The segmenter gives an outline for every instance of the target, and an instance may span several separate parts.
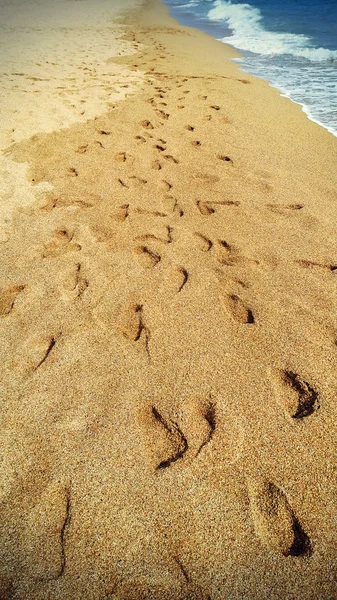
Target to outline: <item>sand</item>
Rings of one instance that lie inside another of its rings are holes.
[[[36,133],[49,132],[66,127],[75,122],[84,122],[99,115],[135,89],[135,84],[140,81],[141,75],[107,62],[112,56],[135,53],[137,45],[121,40],[123,30],[121,19],[126,9],[142,4],[140,0],[100,0],[99,4],[89,0],[58,0],[54,3],[43,0],[13,0],[9,3],[3,0],[0,5],[0,102],[2,119],[0,125],[0,150],[4,150],[12,143],[27,139]],[[0,242],[6,240],[11,226],[11,216],[16,207],[31,204],[38,193],[46,191],[50,186],[45,182],[33,190],[27,183],[26,166],[15,164],[4,153],[0,158],[1,181],[0,218]]]
[[[300,108],[261,81],[240,71],[230,59],[235,52],[204,34],[179,26],[156,0],[124,17],[124,43],[133,44],[138,54],[110,58],[109,67],[138,76],[137,92],[85,122],[15,140],[5,152],[22,169],[36,198],[13,212],[7,240],[2,243],[0,308],[2,384],[1,598],[20,600],[125,600],[332,599],[336,597],[336,276],[336,138],[306,118]]]

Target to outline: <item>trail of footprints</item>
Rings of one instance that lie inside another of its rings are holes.
[[[172,418],[154,404],[138,417],[148,443],[149,463],[156,473],[162,473],[182,465],[186,459],[198,460],[211,445],[218,426],[217,406],[210,396],[205,403],[191,402],[185,409],[185,414]],[[246,477],[253,525],[257,536],[269,550],[286,556],[310,556],[312,550],[310,541],[284,492],[272,482]],[[40,503],[31,513],[28,520],[33,521],[37,539],[32,539],[32,551],[38,576],[55,580],[64,573],[66,566],[66,536],[71,518],[71,489],[62,482],[56,482],[47,489]],[[291,370],[285,370],[275,376],[278,403],[293,423],[304,422],[320,409],[319,394],[310,383]],[[116,331],[131,343],[139,343],[142,339],[149,358],[151,334],[146,324],[143,304],[130,300],[121,309],[116,321]],[[32,336],[14,360],[13,366],[25,376],[34,373],[48,360],[62,333],[54,335]],[[206,253],[215,252],[217,262],[225,266],[233,266],[243,260],[237,249],[224,240],[211,240],[198,231],[193,235],[199,250]],[[145,268],[154,268],[161,260],[160,254],[149,246],[151,241],[167,244],[172,242],[171,229],[168,225],[166,239],[148,233],[135,239],[134,253]],[[52,259],[69,252],[79,252],[82,246],[74,240],[74,233],[66,229],[54,230],[52,240],[45,245],[42,255],[43,259]],[[224,308],[229,317],[241,325],[255,325],[255,317],[252,310],[238,295],[229,293],[222,298]],[[15,308],[16,300],[25,289],[25,285],[13,285],[0,290],[0,317],[7,317]],[[68,274],[65,286],[78,298],[84,293],[89,284],[79,261]],[[170,154],[165,154],[167,146],[165,139],[159,138],[153,144],[153,151],[160,155],[150,163],[153,170],[161,171],[165,163],[179,166],[180,160]],[[209,217],[222,207],[240,207],[240,201],[216,201],[198,200],[195,207],[202,217]],[[158,102],[164,99],[167,90],[157,86],[155,95],[147,101],[153,108],[157,117],[167,122],[170,118],[166,102]],[[170,276],[177,293],[181,292],[189,280],[189,274],[183,266],[172,267]],[[119,185],[126,190],[147,186],[147,180],[134,174],[118,178]],[[153,139],[152,134],[156,127],[149,118],[139,123],[146,133],[135,136],[135,144],[146,144]],[[291,204],[286,206],[266,205],[270,211],[282,215],[301,210],[303,205]],[[118,222],[124,223],[130,215],[130,201],[116,208],[113,218]],[[126,152],[121,151],[114,154],[115,161],[121,165],[132,166],[134,158]],[[167,217],[169,213],[135,207],[133,213],[158,218]],[[67,199],[49,201],[48,209],[67,205]],[[184,216],[183,209],[176,199],[172,211],[180,217]],[[170,192],[173,184],[161,178],[160,185],[164,192]],[[232,158],[224,154],[219,154],[216,159],[233,166]],[[298,261],[306,268],[327,266],[309,261]],[[199,149],[203,142],[193,138],[190,144]],[[76,168],[69,167],[69,176],[80,176]],[[82,145],[75,152],[82,154],[87,151],[89,145]],[[187,124],[183,129],[194,134],[195,125]],[[216,113],[222,109],[219,105],[213,104],[208,108]],[[109,130],[98,130],[100,136],[110,136]],[[83,208],[93,206],[85,201],[78,201]],[[206,114],[203,119],[212,120],[212,114]],[[41,547],[50,550],[41,554]],[[332,271],[337,270],[333,265],[328,267]],[[48,530],[48,544],[44,538]],[[190,91],[184,90],[185,98]],[[156,108],[158,104],[164,108]]]

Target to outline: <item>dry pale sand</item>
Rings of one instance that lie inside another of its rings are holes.
[[[229,59],[233,52],[204,34],[178,26],[156,1],[129,17],[126,40],[139,45],[139,54],[112,60],[112,64],[144,75],[138,92],[98,118],[52,133],[38,134],[9,146],[10,160],[29,165],[28,178],[35,186],[48,185],[32,205],[16,210],[8,241],[1,246],[2,483],[1,546],[1,600],[139,600],[335,599],[337,595],[336,490],[336,300],[337,140],[322,128],[308,121],[299,108],[263,82],[243,73]]]
[[[99,4],[93,0],[13,0],[0,0],[0,101],[1,111],[0,134],[0,152],[14,142],[30,138],[33,134],[54,131],[79,121],[85,122],[110,108],[118,101],[134,90],[141,78],[140,74],[106,61],[114,55],[131,54],[137,50],[137,45],[120,39],[123,28],[119,20],[121,12],[128,8],[143,4],[140,0],[112,0],[100,0]],[[49,189],[48,183],[44,182],[32,190],[27,181],[26,166],[15,163],[3,153],[0,157],[0,243],[8,238],[11,225],[11,216],[16,207],[31,204],[38,193]]]

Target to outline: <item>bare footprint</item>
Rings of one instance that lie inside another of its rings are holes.
[[[138,304],[134,302],[128,302],[122,310],[119,315],[116,322],[116,329],[122,333],[122,335],[131,341],[136,341],[140,338],[142,331],[143,327],[142,318],[142,305]]]
[[[304,206],[303,204],[290,204],[286,205],[276,204],[270,204],[266,205],[266,207],[273,212],[278,214],[285,215],[286,215],[293,211],[301,210]]]
[[[227,311],[233,319],[242,324],[254,324],[255,320],[251,309],[245,305],[245,304],[236,294],[230,294],[224,297],[224,304]]]
[[[286,496],[275,484],[265,480],[259,481],[253,478],[247,480],[251,511],[252,518],[256,534],[260,539],[264,546],[270,550],[288,556],[299,556],[311,554],[311,547],[309,538],[302,528],[290,505]]]
[[[233,162],[231,158],[229,156],[225,155],[217,155],[217,158],[222,161],[225,162],[229,162],[233,164]]]
[[[135,248],[135,253],[139,258],[140,261],[142,265],[143,266],[147,268],[153,267],[160,262],[161,258],[160,255],[155,252],[150,250],[147,246],[139,246]]]
[[[129,214],[129,204],[123,204],[117,208],[113,215],[113,219],[117,221],[124,222],[127,218]]]
[[[147,184],[147,180],[143,178],[136,176],[131,176],[129,177],[128,178],[128,183],[130,187],[142,187]]]
[[[45,246],[42,256],[44,258],[50,257],[54,257],[67,252],[77,251],[81,251],[81,246],[75,242],[72,241],[74,235],[69,231],[65,229],[60,230],[55,230],[53,236],[53,240],[47,244]]]
[[[204,201],[198,201],[197,204],[199,211],[203,216],[208,216],[214,213],[215,211],[214,209],[208,202]]]
[[[318,392],[307,382],[301,378],[298,374],[291,371],[281,371],[278,378],[281,387],[279,391],[278,398],[286,413],[294,419],[302,419],[311,415],[320,408]]]
[[[140,125],[147,129],[154,129],[154,127],[152,123],[148,120],[144,120],[140,122]]]
[[[174,267],[170,269],[165,278],[165,287],[163,288],[165,292],[170,291],[174,293],[180,293],[186,284],[188,280],[189,276],[187,271],[184,267],[178,266],[180,267]]]
[[[197,245],[198,249],[202,251],[203,252],[207,252],[211,249],[213,245],[212,241],[202,234],[198,232],[195,232],[194,235]]]
[[[164,111],[162,110],[157,110],[155,111],[157,115],[165,120],[168,120],[170,115]]]
[[[124,152],[117,152],[114,157],[117,162],[121,162],[122,163],[126,162],[127,158],[127,154]]]
[[[63,287],[66,292],[70,292],[71,296],[74,297],[74,296],[78,298],[81,297],[90,284],[83,273],[82,264],[78,263],[73,267],[71,268],[65,276],[63,282]]]
[[[55,580],[62,576],[65,570],[67,561],[66,544],[66,538],[71,519],[71,492],[69,486],[65,482],[56,480],[50,484],[40,497],[35,505],[30,511],[27,518],[27,535],[30,541],[29,546],[29,563],[32,576],[39,580]]]
[[[232,266],[242,261],[244,261],[243,257],[240,257],[236,248],[225,240],[218,240],[215,247],[216,259],[219,264],[228,266]]]
[[[167,213],[166,213],[159,211],[152,210],[140,208],[141,207],[138,207],[134,209],[134,212],[137,214],[146,215],[150,215],[156,217],[167,217]]]
[[[175,164],[179,164],[179,160],[175,158],[171,155],[163,155],[166,160],[170,162],[173,162]]]
[[[142,136],[140,136],[138,135],[133,138],[139,143],[146,143],[146,139]]]
[[[186,400],[181,409],[181,419],[188,442],[189,452],[189,457],[197,458],[207,445],[211,443],[214,434],[216,430],[217,424],[216,404],[211,395],[207,398],[199,400],[194,397]]]
[[[17,296],[24,290],[25,286],[23,285],[16,285],[14,286],[10,286],[5,289],[0,289],[0,316],[8,315],[12,310],[14,306]]]
[[[53,350],[61,334],[59,333],[55,336],[46,334],[42,335],[37,334],[30,337],[20,349],[14,357],[10,367],[22,377],[25,377],[32,374],[36,371],[46,362]]]
[[[147,449],[150,456],[150,462],[156,470],[162,470],[168,468],[183,457],[187,451],[188,447],[187,440],[177,424],[169,419],[163,416],[156,406],[152,406],[149,412],[139,412],[139,421],[144,430]]]
[[[162,180],[159,184],[160,189],[161,189],[166,192],[168,192],[173,186],[168,181],[164,180]]]

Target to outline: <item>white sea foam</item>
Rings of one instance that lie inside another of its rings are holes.
[[[291,55],[304,58],[314,62],[332,62],[337,61],[337,51],[330,50],[325,48],[315,48],[310,38],[304,35],[298,34],[273,32],[265,29],[263,23],[263,17],[260,10],[248,4],[234,4],[230,1],[220,0],[215,0],[213,7],[208,13],[208,18],[213,21],[225,21],[227,26],[233,31],[232,35],[223,39],[224,42],[229,43],[237,48],[259,54],[266,55]]]

